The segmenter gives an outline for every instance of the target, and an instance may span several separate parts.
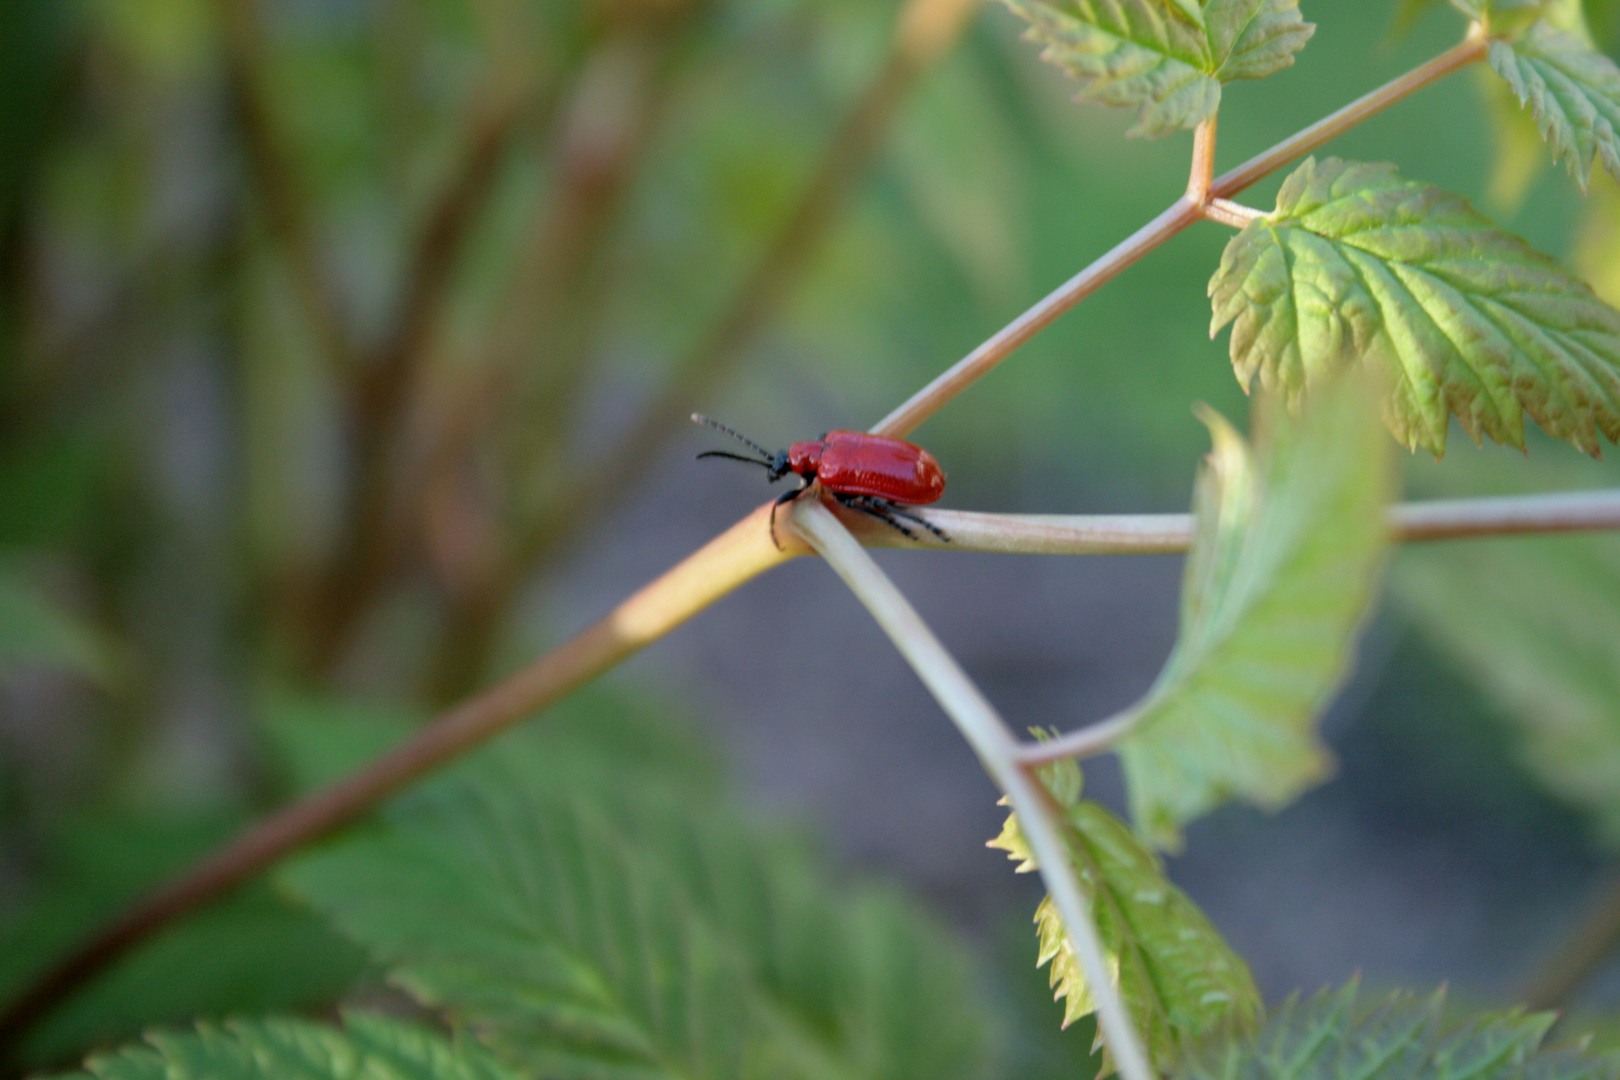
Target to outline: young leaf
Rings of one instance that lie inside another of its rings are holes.
[[[1517,1011],[1480,1014],[1446,1034],[1440,1025],[1443,997],[1440,993],[1421,1000],[1407,993],[1394,993],[1364,1010],[1357,1009],[1357,985],[1353,983],[1338,992],[1320,994],[1309,1001],[1289,1000],[1254,1036],[1203,1047],[1174,1074],[1175,1080],[1361,1080],[1372,1077],[1406,1080],[1498,1080],[1533,1077],[1543,1080],[1616,1080],[1620,1065],[1614,1057],[1583,1053],[1579,1046],[1545,1049],[1540,1046],[1555,1017],[1551,1014],[1523,1014]]]
[[[496,760],[471,777],[419,793],[397,807],[379,827],[298,862],[288,873],[289,882],[392,968],[394,980],[424,1003],[446,1009],[516,1067],[546,1077],[791,1077],[830,1072],[849,1077],[967,1076],[979,1063],[981,1031],[965,999],[963,974],[951,947],[907,908],[870,897],[849,908],[833,904],[795,856],[721,822],[700,830],[692,818],[716,809],[650,797],[606,812],[579,795],[567,796]]]
[[[1289,65],[1315,29],[1300,18],[1296,0],[1205,0],[1201,7],[1195,0],[1004,0],[1008,7],[1031,24],[1025,38],[1045,44],[1041,57],[1066,71],[1083,84],[1079,99],[1115,106],[1139,107],[1137,122],[1128,135],[1156,137],[1196,125],[1218,111],[1222,82],[1263,77]]]
[[[1234,796],[1268,807],[1280,806],[1327,773],[1328,760],[1314,733],[1314,719],[1348,668],[1356,630],[1372,595],[1384,545],[1383,508],[1392,491],[1392,455],[1360,386],[1334,385],[1300,418],[1276,408],[1262,414],[1264,421],[1255,452],[1215,413],[1205,414],[1215,444],[1195,488],[1195,536],[1184,575],[1180,638],[1146,701],[1137,724],[1119,744],[1134,825],[1158,847],[1179,847],[1181,825]]]
[[[1458,196],[1397,177],[1393,166],[1311,159],[1290,176],[1278,194],[1276,211],[1254,221],[1230,242],[1208,289],[1213,303],[1212,334],[1232,322],[1230,353],[1239,380],[1247,388],[1256,379],[1293,401],[1324,376],[1356,362],[1366,365],[1386,384],[1385,421],[1402,443],[1443,454],[1451,413],[1477,442],[1482,435],[1522,448],[1524,411],[1552,434],[1596,455],[1599,433],[1620,440],[1620,316],[1559,265],[1493,225]]]
[[[1205,10],[1212,54],[1217,64],[1214,74],[1223,83],[1244,79],[1261,79],[1293,64],[1295,55],[1315,32],[1315,26],[1302,20],[1295,0],[1209,0]]]
[[[1584,191],[1588,186],[1594,157],[1614,176],[1620,180],[1620,142],[1615,129],[1620,123],[1620,68],[1608,57],[1594,51],[1573,36],[1540,21],[1515,41],[1492,40],[1489,52],[1490,65],[1510,86],[1522,105],[1528,103],[1556,161],[1564,161]]]
[[[1185,18],[1163,0],[1003,0],[1010,9],[1030,23],[1025,38],[1043,44],[1042,58],[1066,71],[1083,86],[1077,99],[1115,106],[1139,107],[1138,118],[1129,135],[1155,137],[1195,125],[1215,113],[1220,99],[1220,83],[1214,76],[1209,40],[1202,25]]]
[[[1048,767],[1043,778],[1064,809],[1064,833],[1079,883],[1088,897],[1121,996],[1157,1068],[1168,1069],[1181,1057],[1189,1043],[1214,1033],[1251,1027],[1261,1011],[1261,998],[1247,968],[1187,896],[1167,880],[1156,856],[1103,807],[1080,799],[1080,772],[1072,760]],[[1065,1003],[1064,1026],[1096,1010],[1091,991],[1050,897],[1043,899],[1036,912],[1040,948],[1037,964],[1051,963],[1050,984]],[[1021,874],[1037,868],[1014,814],[1009,816],[1002,831],[989,845],[1007,851]]]
[[[517,1075],[476,1045],[450,1042],[426,1029],[374,1015],[348,1014],[343,1029],[292,1019],[232,1022],[220,1027],[203,1024],[189,1034],[155,1033],[146,1037],[149,1044],[91,1058],[84,1073],[74,1075],[71,1080],[254,1080],[478,1080],[517,1080]]]

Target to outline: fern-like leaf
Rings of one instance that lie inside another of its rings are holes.
[[[1080,799],[1080,771],[1072,761],[1045,768],[1043,780],[1064,808],[1063,830],[1078,882],[1090,901],[1115,984],[1157,1068],[1168,1069],[1181,1057],[1189,1044],[1217,1032],[1252,1027],[1262,1006],[1259,994],[1246,965],[1229,947],[1192,901],[1166,878],[1157,857],[1101,805]],[[1092,992],[1057,911],[1048,896],[1034,914],[1040,942],[1037,964],[1051,963],[1050,983],[1065,1006],[1064,1026],[1096,1010]],[[1015,815],[1009,815],[1002,831],[989,845],[1007,851],[1023,873],[1037,868]]]
[[[1119,745],[1135,827],[1159,847],[1179,847],[1181,826],[1229,798],[1240,797],[1267,807],[1277,807],[1326,774],[1329,759],[1315,736],[1314,720],[1348,667],[1357,628],[1372,595],[1384,546],[1383,508],[1392,491],[1392,456],[1361,386],[1334,386],[1299,419],[1280,409],[1262,413],[1263,425],[1255,452],[1218,415],[1206,414],[1215,446],[1196,485],[1194,542],[1184,575],[1181,627],[1177,645],[1133,728]]]
[[[1594,158],[1613,176],[1620,180],[1620,67],[1573,36],[1542,22],[1514,41],[1492,40],[1489,53],[1490,66],[1507,82],[1521,103],[1529,106],[1556,162],[1563,160],[1584,191],[1587,187]]]
[[[1349,365],[1366,365],[1385,383],[1384,419],[1401,443],[1443,454],[1451,414],[1477,442],[1483,435],[1522,448],[1525,411],[1552,434],[1596,455],[1601,435],[1620,440],[1620,315],[1557,263],[1495,227],[1459,197],[1398,177],[1392,166],[1308,160],[1282,186],[1275,211],[1253,222],[1230,242],[1208,289],[1213,302],[1212,334],[1232,322],[1230,353],[1238,379],[1248,388],[1255,380],[1293,400],[1323,378]]]

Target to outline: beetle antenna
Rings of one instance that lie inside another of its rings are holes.
[[[773,453],[734,430],[709,418],[698,413],[693,413],[690,418],[696,423],[710,427],[729,435],[759,453],[767,463],[774,457]]]
[[[713,457],[720,457],[760,465],[768,470],[772,468],[771,462],[766,461],[733,453],[728,451],[711,450],[696,454],[697,459]]]

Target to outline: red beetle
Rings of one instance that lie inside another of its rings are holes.
[[[792,472],[802,478],[801,487],[783,493],[772,507],[771,523],[773,542],[775,508],[795,498],[819,479],[823,488],[842,504],[872,515],[915,541],[917,536],[901,519],[915,523],[948,543],[950,538],[935,525],[900,508],[899,504],[916,505],[933,503],[943,495],[946,479],[934,456],[909,442],[863,432],[843,430],[827,432],[819,440],[799,442],[773,453],[739,433],[696,412],[692,420],[728,434],[758,453],[758,458],[718,450],[699,453],[698,458],[723,457],[764,466],[772,483]]]

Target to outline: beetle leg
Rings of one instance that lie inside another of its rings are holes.
[[[775,526],[776,508],[796,498],[809,487],[813,480],[806,480],[801,477],[801,487],[783,493],[773,502],[770,514],[770,531],[773,542],[779,551],[785,550],[777,537]]]
[[[894,515],[914,522],[930,532],[942,541],[947,543],[951,542],[946,532],[921,516],[909,512],[892,503],[886,503],[888,510]]]
[[[869,496],[835,493],[835,497],[840,503],[867,514],[887,524],[911,540],[916,541],[917,537],[915,533],[904,525],[894,516],[892,503]]]

